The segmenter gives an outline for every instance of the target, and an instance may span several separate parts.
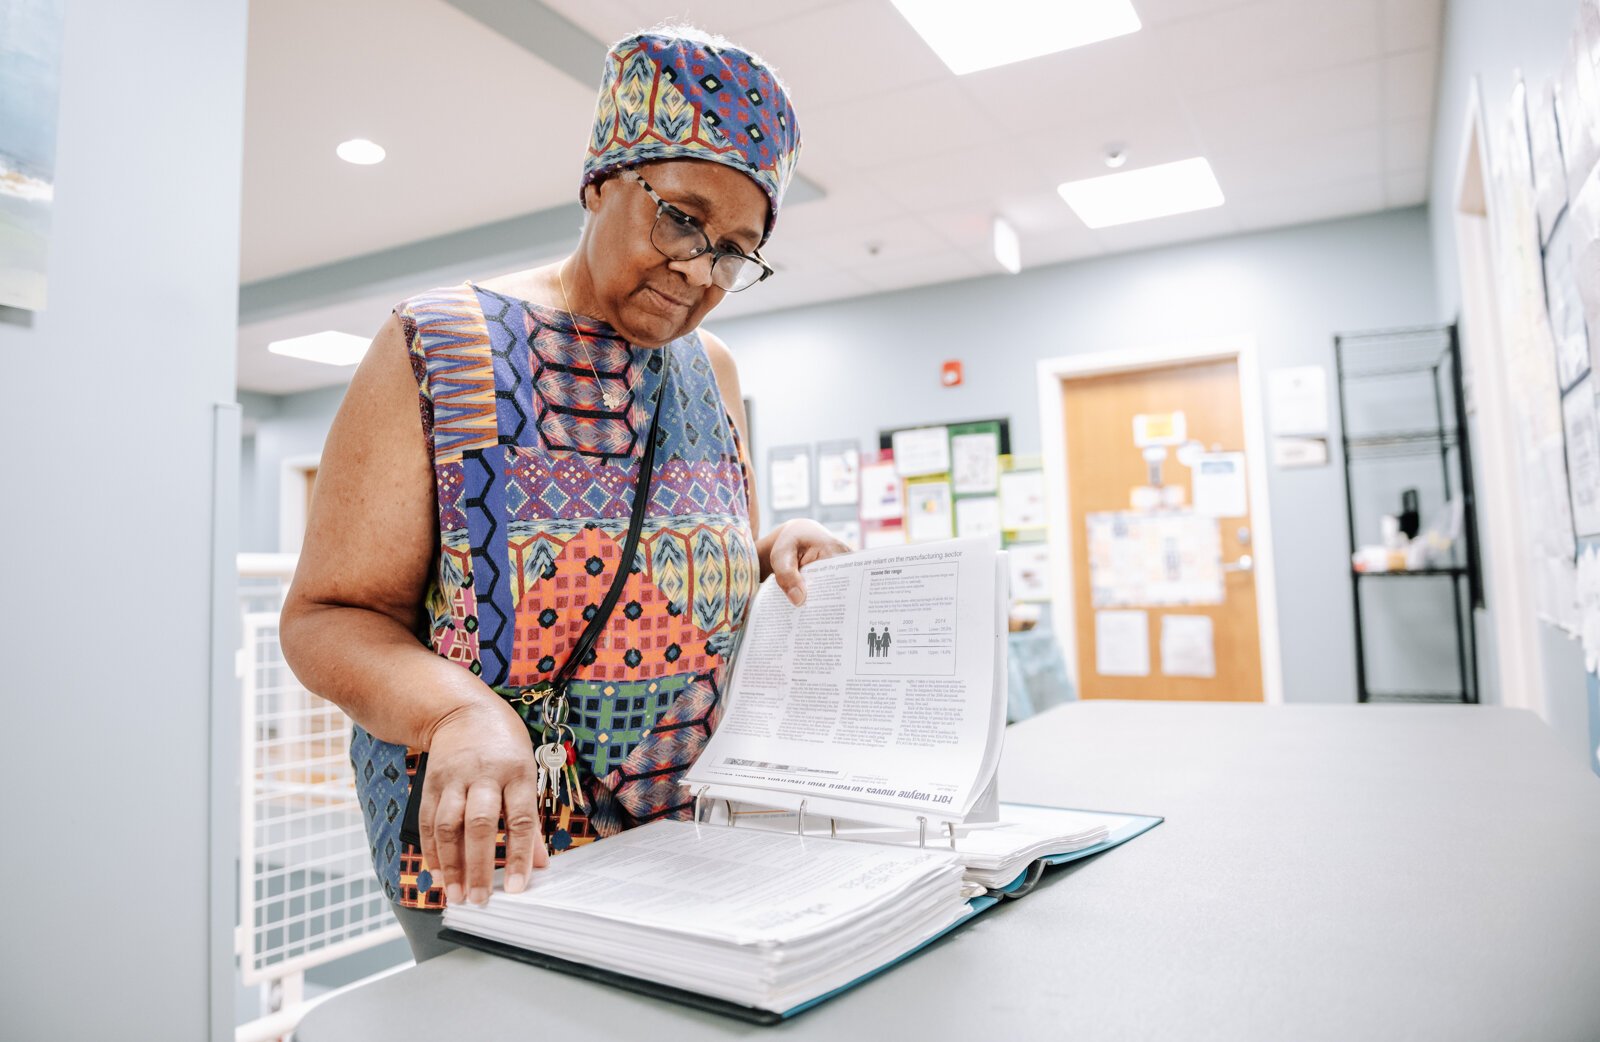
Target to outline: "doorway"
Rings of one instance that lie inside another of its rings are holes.
[[[1250,342],[1235,339],[1044,360],[1038,367],[1042,441],[1051,511],[1052,602],[1067,663],[1081,698],[1282,702],[1282,691],[1258,375]]]

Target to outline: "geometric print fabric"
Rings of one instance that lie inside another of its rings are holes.
[[[769,237],[798,160],[801,139],[795,113],[776,77],[756,57],[734,46],[715,47],[669,35],[644,32],[618,43],[606,56],[580,187],[580,202],[583,187],[620,169],[660,160],[695,159],[726,164],[752,177],[768,196],[768,216],[761,243]]]
[[[704,745],[717,718],[728,658],[757,583],[755,544],[749,527],[747,461],[697,334],[657,349],[635,348],[602,323],[510,297],[467,284],[418,295],[395,307],[407,335],[438,490],[439,552],[426,598],[431,649],[476,674],[530,719],[530,743],[542,740],[528,688],[551,678],[624,564],[621,555],[643,444],[660,391],[666,391],[645,525],[621,597],[568,695],[587,808],[545,823],[559,850],[659,817],[687,815],[688,801],[678,780]],[[390,895],[407,907],[442,908],[443,894],[415,849],[401,842],[390,805],[404,811],[416,751],[376,739],[357,726],[351,752],[376,872]],[[601,392],[626,390],[625,400],[608,409]]]

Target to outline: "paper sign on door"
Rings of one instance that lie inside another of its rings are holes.
[[[1135,446],[1141,448],[1156,446],[1174,446],[1183,444],[1187,439],[1186,416],[1181,410],[1168,413],[1138,414],[1133,417],[1133,434]]]

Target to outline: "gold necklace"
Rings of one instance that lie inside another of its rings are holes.
[[[586,360],[608,411],[618,411],[631,393],[632,375],[622,391],[608,390],[599,376],[593,361],[587,339],[583,334],[573,314],[564,284],[563,265],[558,265],[558,281],[573,330],[584,350]]]

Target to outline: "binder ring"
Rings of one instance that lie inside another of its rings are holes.
[[[805,836],[805,814],[807,801],[802,800],[797,811],[797,834]]]
[[[696,823],[702,822],[702,808],[703,798],[708,789],[709,785],[702,785],[696,792],[694,796],[694,819]]]
[[[926,848],[926,838],[927,820],[925,816],[918,816],[918,848]]]

